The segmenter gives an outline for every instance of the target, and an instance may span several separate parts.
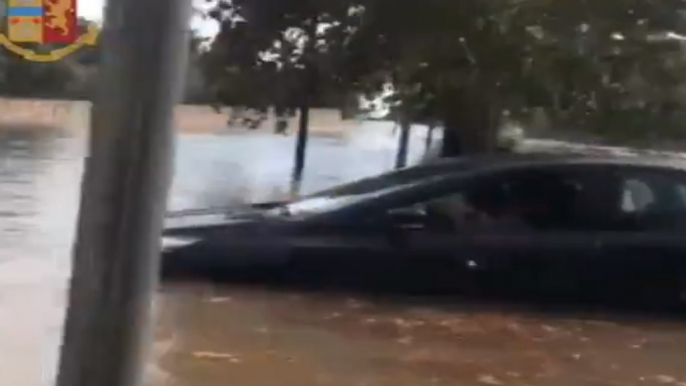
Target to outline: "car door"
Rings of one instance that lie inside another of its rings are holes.
[[[622,167],[609,170],[606,177],[607,185],[613,187],[614,199],[608,203],[612,211],[603,223],[602,242],[602,270],[608,279],[604,291],[614,299],[662,305],[666,302],[672,304],[674,300],[684,299],[685,290],[684,275],[686,268],[686,173],[644,168]]]
[[[456,259],[466,247],[464,237],[458,237],[452,220],[447,216],[428,211],[428,204],[440,199],[453,202],[462,195],[465,183],[462,178],[431,178],[388,195],[370,200],[362,211],[358,209],[339,217],[342,221],[328,221],[310,225],[294,239],[294,259],[301,267],[308,266],[308,276],[315,276],[328,283],[345,281],[359,285],[390,288],[422,293],[453,290],[456,284],[460,284],[459,273],[464,270],[465,262]]]
[[[338,213],[334,222],[331,217],[322,222],[309,224],[291,239],[293,247],[293,259],[300,273],[307,271],[306,276],[318,278],[322,283],[343,282],[376,287],[384,286],[413,291],[425,291],[446,290],[460,281],[455,279],[461,263],[455,259],[463,245],[465,239],[458,237],[449,218],[428,212],[426,204],[440,198],[454,198],[462,193],[463,179],[435,176],[404,187],[387,194],[376,194],[364,203],[364,210],[357,207]]]
[[[458,231],[463,224],[457,224],[456,218],[448,211],[436,209],[448,206],[457,211],[464,210],[463,194],[462,183],[445,193],[439,188],[434,192],[429,192],[421,197],[416,197],[412,204],[390,209],[385,215],[386,219],[381,223],[385,223],[386,234],[397,275],[406,283],[406,287],[418,292],[426,293],[449,292],[464,290],[468,261],[460,258],[468,253],[469,247],[467,238]]]
[[[578,296],[588,265],[593,263],[599,252],[598,235],[593,226],[600,211],[592,205],[601,194],[602,178],[593,168],[572,165],[568,166],[543,166],[516,168],[494,173],[474,183],[475,187],[468,199],[480,215],[479,220],[467,228],[465,234],[470,252],[470,266],[474,272],[473,279],[479,290],[488,293],[515,295],[558,296]]]
[[[327,220],[308,223],[299,228],[296,234],[289,236],[291,255],[289,271],[289,279],[302,284],[311,284],[327,287],[351,287],[355,289],[368,289],[386,287],[395,281],[391,274],[397,262],[389,258],[394,255],[386,231],[375,221],[333,221]]]
[[[592,189],[599,185],[592,171],[578,168],[539,168],[527,167],[485,172],[458,182],[451,191],[441,188],[432,193],[428,193],[403,207],[426,207],[427,219],[413,223],[401,223],[396,225],[398,232],[392,244],[400,256],[404,256],[416,277],[443,289],[458,288],[481,292],[512,293],[511,289],[534,290],[547,286],[577,288],[571,281],[570,269],[580,270],[597,252],[597,236],[586,224],[593,223],[592,211],[583,206],[597,194]]]

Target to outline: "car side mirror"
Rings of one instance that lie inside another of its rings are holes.
[[[390,226],[397,228],[411,229],[418,228],[422,228],[427,225],[429,217],[426,210],[420,207],[411,207],[407,208],[402,208],[391,210],[387,213],[387,218]]]
[[[388,211],[388,215],[392,218],[421,218],[427,216],[427,212],[425,208],[419,207],[409,207],[405,208],[392,209]]]

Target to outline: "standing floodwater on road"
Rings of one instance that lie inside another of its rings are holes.
[[[686,380],[683,359],[686,355],[686,327],[676,321],[588,314],[546,313],[494,306],[469,306],[445,299],[370,298],[361,296],[282,292],[259,288],[220,287],[207,284],[164,284],[157,297],[158,327],[147,379],[149,385],[240,385],[244,386],[291,385],[409,385],[683,385]],[[7,385],[17,386],[50,385],[55,372],[78,201],[85,140],[46,130],[0,131],[0,357],[0,374]],[[294,138],[259,134],[184,135],[179,138],[175,182],[169,206],[172,210],[221,205],[254,197],[261,200],[287,191],[291,157]],[[378,136],[372,147],[372,141],[314,138],[311,143],[304,188],[308,192],[348,180],[374,174],[393,166],[396,141],[387,134]],[[416,160],[423,154],[423,139],[420,134],[413,140],[411,159]]]

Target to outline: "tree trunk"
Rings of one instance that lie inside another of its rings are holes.
[[[496,150],[497,140],[497,128],[499,124],[499,113],[493,104],[487,100],[470,95],[468,100],[456,98],[449,108],[445,109],[443,120],[445,130],[441,157],[452,157],[467,156],[477,154],[490,153]]]
[[[341,119],[346,120],[355,119],[359,111],[359,102],[358,97],[356,93],[346,92],[345,91],[341,108]]]
[[[400,121],[400,130],[399,145],[396,159],[395,168],[398,169],[405,168],[407,165],[409,149],[409,144],[411,128],[411,123],[404,113]]]
[[[306,151],[309,134],[309,118],[310,112],[309,99],[307,96],[300,108],[299,128],[297,138],[295,162],[291,185],[291,196],[294,197],[300,194],[306,159]]]
[[[312,57],[315,54],[317,22],[314,17],[307,29],[308,40],[305,49],[305,67],[303,71],[304,76],[303,81],[303,90],[301,103],[299,108],[300,112],[299,126],[296,149],[295,162],[291,184],[291,197],[297,197],[300,193],[306,161],[306,150],[309,137],[309,130],[310,110],[313,97],[317,91],[317,80],[318,76],[317,69]]]
[[[276,105],[274,108],[275,125],[274,129],[276,134],[283,135],[287,135],[288,127],[288,118],[287,109],[280,105]]]
[[[425,141],[425,149],[427,152],[430,151],[431,147],[433,143],[433,135],[436,127],[434,123],[432,123],[428,126],[427,131],[427,133]]]

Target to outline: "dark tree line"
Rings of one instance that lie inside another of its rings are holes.
[[[189,101],[264,109],[271,107],[284,116],[300,112],[302,133],[307,127],[307,113],[311,107],[341,107],[344,116],[352,116],[358,95],[376,95],[389,85],[395,91],[388,99],[394,119],[407,125],[411,122],[438,123],[446,128],[445,154],[454,154],[493,150],[495,130],[507,119],[527,124],[536,116],[544,115],[553,129],[578,130],[615,138],[686,138],[686,62],[684,54],[686,1],[620,0],[591,1],[566,0],[221,0],[208,16],[220,22],[220,33],[202,50],[202,40],[195,36],[190,42],[192,49],[193,88]],[[8,96],[88,99],[92,95],[99,59],[99,46],[86,48],[56,63],[30,63],[5,50],[0,50],[0,94]],[[81,19],[80,26],[85,32],[89,22]],[[46,51],[52,47],[35,47]]]
[[[98,66],[100,62],[100,44],[93,46],[84,46],[74,53],[58,61],[41,63],[28,61],[21,57],[0,46],[0,96],[22,98],[44,98],[89,100],[93,97],[98,77]],[[186,100],[190,103],[211,103],[212,99],[199,64],[202,40],[195,34],[191,34],[189,43],[190,47],[191,57],[188,74]],[[46,53],[61,47],[60,45],[22,44],[22,46],[40,53]],[[93,23],[85,19],[79,19],[80,34],[84,34]]]
[[[545,114],[553,128],[584,131],[619,138],[686,137],[684,91],[686,68],[684,53],[686,3],[682,0],[667,2],[656,0],[617,0],[595,1],[567,0],[286,0],[221,0],[210,16],[221,22],[221,30],[203,61],[217,101],[230,105],[274,106],[285,109],[305,109],[319,105],[343,107],[353,94],[374,94],[390,84],[396,92],[390,97],[395,117],[402,122],[439,122],[446,128],[445,155],[493,150],[496,129],[507,119],[528,123],[536,112]]]

